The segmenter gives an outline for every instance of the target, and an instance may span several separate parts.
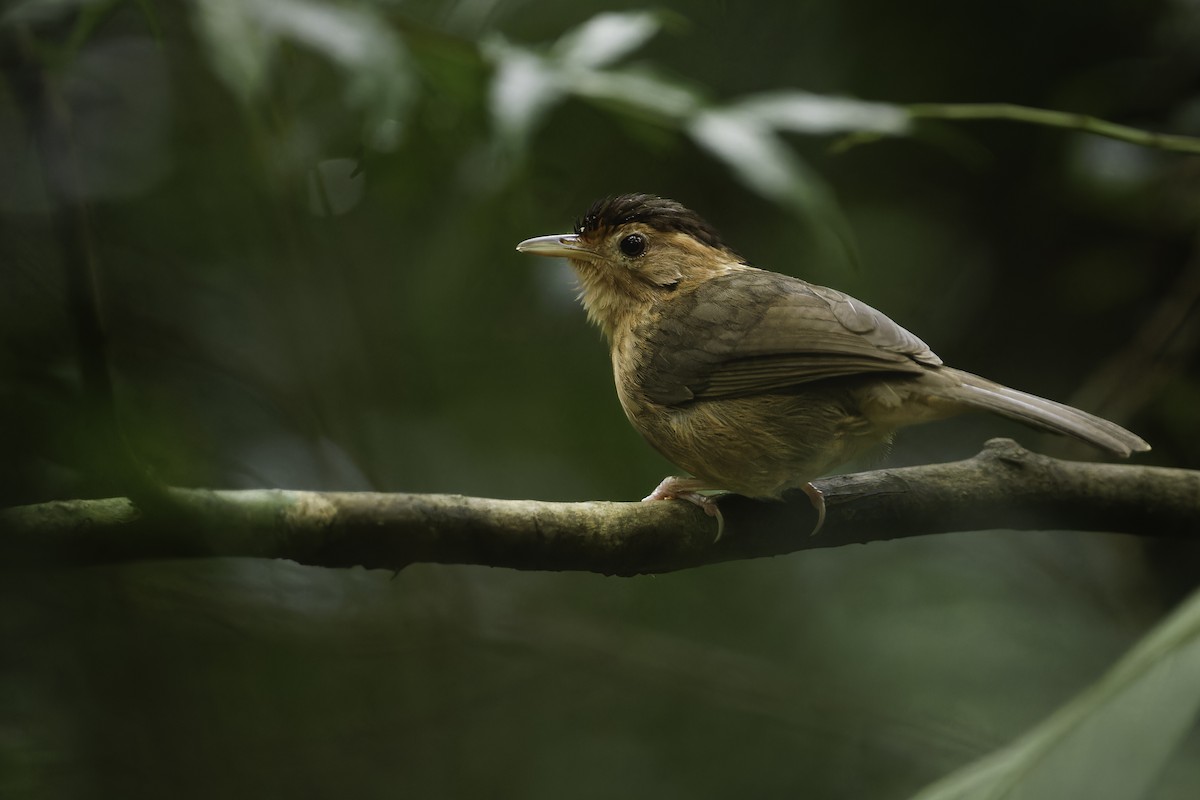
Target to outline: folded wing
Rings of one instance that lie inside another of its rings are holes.
[[[840,292],[774,273],[747,269],[707,281],[685,296],[666,304],[665,316],[647,328],[650,358],[638,375],[643,389],[652,400],[666,404],[768,393],[824,379],[874,373],[920,374],[942,363],[924,342],[880,312]]]

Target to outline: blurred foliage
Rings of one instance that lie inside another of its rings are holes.
[[[1121,798],[1146,797],[1159,781],[1162,767],[1195,722],[1200,701],[1200,593],[1196,593],[1179,610],[1161,624],[1093,686],[1013,744],[956,773],[917,795],[922,800],[955,800],[1013,798],[1058,798],[1062,797]],[[1195,786],[1195,774],[1188,779]]]
[[[173,485],[429,491],[566,500],[639,498],[671,469],[626,425],[613,394],[605,349],[576,306],[567,269],[513,253],[517,240],[565,229],[598,195],[654,191],[698,209],[753,263],[850,291],[915,330],[951,364],[1113,417],[1151,440],[1155,464],[1200,466],[1197,432],[1200,160],[1075,133],[1005,123],[910,121],[897,103],[1006,101],[1093,115],[1155,131],[1200,134],[1200,9],[1186,0],[924,4],[834,0],[765,3],[562,4],[539,0],[190,0],[18,0],[0,8],[0,424],[2,503],[129,492],[123,458]],[[633,580],[417,566],[397,576],[220,560],[6,574],[0,604],[0,794],[6,797],[313,796],[724,796],[903,797],[1008,742],[1088,685],[1196,582],[1195,550],[1092,535],[998,533],[916,540]],[[893,465],[966,456],[995,434],[1049,451],[1063,444],[981,417],[905,431],[886,460]],[[1200,768],[1193,734],[1160,774],[1153,797],[1191,797]],[[94,284],[106,339],[83,336],[73,287]],[[108,371],[117,420],[96,412]],[[1068,786],[1087,755],[1054,773]]]

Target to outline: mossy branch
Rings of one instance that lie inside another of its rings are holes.
[[[142,508],[125,498],[52,502],[0,510],[0,553],[5,563],[97,563],[138,559],[230,556],[291,559],[309,565],[398,569],[417,562],[484,565],[533,570],[579,570],[618,575],[665,572],[720,562],[927,534],[986,529],[1073,529],[1165,537],[1200,537],[1200,471],[1063,461],[1031,453],[1008,439],[989,441],[981,453],[965,461],[842,475],[817,481],[826,498],[829,514],[823,530],[810,536],[816,514],[804,494],[781,504],[728,496],[720,502],[727,524],[721,541],[714,541],[716,521],[688,503],[578,502],[558,503],[432,495],[253,490],[243,492],[171,488],[163,504]]]

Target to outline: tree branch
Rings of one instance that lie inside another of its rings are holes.
[[[472,564],[541,570],[579,570],[620,575],[665,572],[706,564],[934,533],[987,529],[1074,529],[1184,538],[1200,534],[1200,471],[1063,461],[1028,452],[1009,439],[994,439],[977,455],[964,461],[836,476],[815,482],[827,497],[828,517],[823,530],[810,536],[816,514],[804,494],[777,504],[728,495],[720,504],[727,523],[722,540],[714,542],[717,521],[687,503],[578,502],[560,503],[437,495],[318,492],[274,490],[224,491],[171,488],[163,505],[139,506],[125,498],[52,502],[0,510],[0,551],[6,563],[96,563],[149,558],[231,556],[290,559],[310,565],[399,569],[416,562]]]

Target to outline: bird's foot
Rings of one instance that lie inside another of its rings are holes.
[[[817,513],[818,517],[817,522],[809,535],[814,536],[819,532],[824,524],[826,516],[826,506],[823,493],[811,483],[806,483],[801,489],[808,497]]]
[[[712,497],[700,493],[700,489],[708,488],[703,482],[693,478],[687,478],[676,476],[669,476],[662,481],[642,502],[679,499],[689,502],[701,508],[707,514],[716,518],[718,527],[714,543],[720,540],[725,526],[724,519],[718,505]]]

